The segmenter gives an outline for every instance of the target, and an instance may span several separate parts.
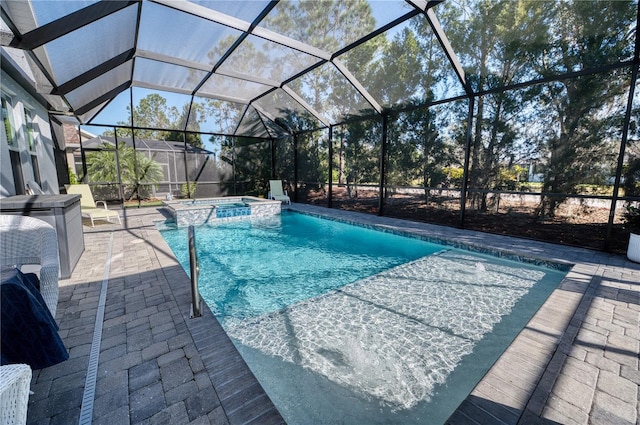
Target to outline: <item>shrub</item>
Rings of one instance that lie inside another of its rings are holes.
[[[626,210],[623,216],[625,228],[629,230],[632,233],[636,234],[640,234],[640,208],[639,208],[630,204],[625,207]]]

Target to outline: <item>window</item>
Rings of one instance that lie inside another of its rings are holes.
[[[38,134],[36,131],[35,126],[33,120],[33,112],[25,107],[24,109],[25,123],[26,135],[25,133],[28,144],[29,150],[31,152],[35,152],[38,138]]]
[[[9,150],[12,169],[16,194],[19,195],[25,194],[25,184],[22,172],[22,167],[21,163],[20,152],[15,150]]]
[[[25,107],[24,107],[25,137],[27,141],[29,151],[33,170],[34,180],[38,185],[42,185],[39,168],[37,153],[37,149],[39,138],[39,133],[34,122],[34,115],[33,111]]]
[[[6,139],[9,146],[17,146],[17,140],[14,121],[12,104],[9,98],[3,95],[1,98],[1,102],[2,118],[4,126]]]
[[[22,171],[22,164],[18,147],[16,129],[15,125],[13,105],[10,97],[2,94],[1,98],[1,111],[4,130],[4,136],[9,147],[9,151],[16,194],[20,195],[25,193],[24,177]]]
[[[39,168],[38,159],[36,154],[32,153],[31,155],[31,159],[33,168],[33,173],[35,182],[40,186],[42,186],[41,176],[40,175]]]

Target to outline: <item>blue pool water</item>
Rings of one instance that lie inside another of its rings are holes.
[[[514,338],[564,276],[564,272],[467,252],[427,242],[286,211],[280,216],[197,227],[196,235],[200,267],[200,292],[289,425],[302,424],[334,424],[443,423]],[[163,230],[163,235],[183,266],[188,272],[187,231],[183,229]]]
[[[426,242],[295,213],[285,213],[281,216],[259,220],[249,220],[212,226],[197,227],[196,237],[201,272],[200,283],[200,292],[216,315],[222,318],[257,316],[279,310],[287,306],[340,287],[389,268],[440,251],[442,246]],[[180,249],[187,239],[187,228],[172,231],[164,231],[163,235],[173,250],[181,264],[188,270],[188,252]]]

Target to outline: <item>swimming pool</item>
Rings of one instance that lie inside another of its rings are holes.
[[[442,423],[461,402],[562,279],[564,272],[472,253],[466,251],[296,213],[285,212],[272,218],[197,227],[197,237],[201,272],[200,279],[201,295],[212,309],[246,361],[289,424],[358,423]],[[185,229],[162,231],[181,264],[188,270]]]

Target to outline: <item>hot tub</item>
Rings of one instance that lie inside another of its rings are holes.
[[[180,227],[191,225],[198,225],[220,221],[225,221],[250,218],[271,216],[281,213],[281,201],[271,200],[256,197],[246,196],[233,196],[231,197],[208,198],[189,200],[175,200],[163,202],[171,213],[177,226]]]

